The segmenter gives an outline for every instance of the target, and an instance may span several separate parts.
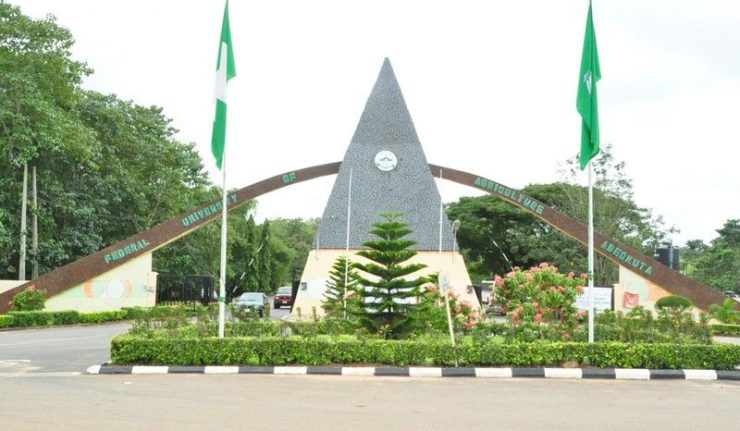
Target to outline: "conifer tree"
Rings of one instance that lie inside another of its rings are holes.
[[[346,316],[350,317],[356,315],[361,305],[362,301],[356,290],[357,284],[357,274],[350,259],[345,256],[341,256],[336,259],[330,272],[330,278],[326,284],[326,290],[322,304],[323,309],[328,317],[343,318]]]
[[[416,301],[421,295],[420,286],[427,282],[424,277],[408,280],[404,278],[426,267],[426,265],[420,263],[402,264],[417,254],[414,250],[407,250],[417,242],[403,238],[413,232],[406,223],[400,220],[401,214],[395,213],[380,214],[383,220],[374,224],[374,228],[370,233],[380,238],[363,243],[369,249],[356,253],[372,262],[365,264],[356,263],[355,268],[359,270],[358,281],[362,287],[357,291],[363,299],[362,309],[357,313],[358,322],[372,332],[381,334],[386,337],[399,338],[409,333],[415,324],[412,312],[417,305]]]

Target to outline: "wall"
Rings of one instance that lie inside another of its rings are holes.
[[[318,316],[324,315],[321,305],[329,274],[336,259],[345,254],[345,250],[331,249],[322,249],[317,252],[314,248],[309,254],[301,279],[302,284],[305,283],[305,288],[300,287],[294,302],[292,318],[297,318],[299,306],[302,318],[312,318],[314,306]],[[424,263],[428,267],[409,276],[414,278],[439,272],[441,267],[442,272],[446,274],[450,285],[459,296],[461,300],[467,301],[475,306],[480,307],[474,292],[468,293],[467,286],[472,284],[462,257],[458,252],[454,252],[454,260],[452,252],[443,252],[440,259],[440,252],[422,251],[405,263]],[[367,259],[354,255],[359,250],[350,250],[351,261],[367,263]]]
[[[639,295],[639,305],[648,310],[655,311],[655,304],[659,299],[674,294],[622,266],[619,266],[619,283],[614,285],[614,293],[615,311],[629,312],[630,308],[626,307],[624,299],[626,292]],[[697,317],[702,310],[694,307],[691,312]]]
[[[26,282],[26,280],[0,280],[0,293],[7,291]]]
[[[48,299],[44,310],[75,310],[83,312],[111,310],[116,310],[123,307],[142,306],[154,306],[156,301],[156,285],[157,273],[152,271],[152,253],[147,253],[120,266]]]

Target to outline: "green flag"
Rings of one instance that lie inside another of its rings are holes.
[[[577,109],[582,117],[582,134],[580,154],[580,169],[583,170],[588,164],[590,160],[599,153],[599,132],[597,90],[597,82],[601,77],[596,40],[593,24],[591,2],[589,6],[583,50],[579,77],[577,97]]]
[[[227,88],[227,82],[236,75],[228,14],[228,0],[226,0],[217,61],[216,77],[215,100],[215,118],[213,123],[212,138],[211,144],[217,167],[221,170],[225,147],[227,108],[226,100]]]

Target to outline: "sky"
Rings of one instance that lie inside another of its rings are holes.
[[[588,4],[586,0],[473,1],[395,0],[282,0],[260,1],[232,0],[229,6],[237,76],[228,83],[227,188],[239,188],[284,172],[343,159],[384,58],[390,58],[428,162],[477,174],[514,188],[561,180],[560,167],[580,150],[581,121],[574,107]],[[633,180],[634,200],[681,231],[670,236],[676,246],[694,238],[710,242],[725,222],[740,215],[740,0],[593,0],[593,11],[602,75],[598,85],[602,145],[611,144],[615,158],[626,163],[626,175]],[[143,105],[162,106],[182,142],[195,142],[213,183],[222,183],[210,150],[216,58],[224,5],[222,0],[5,0],[36,19],[52,13],[60,25],[69,29],[76,40],[72,57],[86,62],[95,72],[82,86]],[[257,218],[314,218],[322,214],[334,180],[333,176],[291,186],[258,198]],[[437,181],[444,203],[480,194],[477,190],[445,181]],[[578,180],[587,185],[585,172]]]

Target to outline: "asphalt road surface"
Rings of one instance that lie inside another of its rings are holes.
[[[738,430],[740,386],[735,382],[574,380],[520,379],[468,379],[317,376],[207,375],[90,375],[59,377],[35,377],[30,373],[24,377],[0,378],[0,407],[3,413],[0,428],[4,430],[126,430],[329,430],[600,430]]]
[[[110,339],[128,328],[126,322],[106,325],[62,327],[0,332],[0,430],[202,430],[206,429],[295,430],[593,430],[735,430],[740,428],[740,381],[658,381],[446,378],[245,375],[85,375],[86,367],[108,361]]]

